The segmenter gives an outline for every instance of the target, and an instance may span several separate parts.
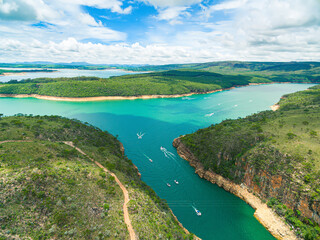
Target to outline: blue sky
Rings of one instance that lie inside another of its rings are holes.
[[[232,60],[255,61],[293,61],[320,60],[320,0],[129,0],[125,1],[115,0],[0,0],[0,62],[29,61],[46,61],[61,62],[84,61],[92,63],[119,64],[158,64],[200,62]]]

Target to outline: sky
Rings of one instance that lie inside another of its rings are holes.
[[[99,64],[156,64],[187,63],[234,60],[241,61],[320,61],[320,0],[128,0],[124,1],[118,0],[0,0],[0,62],[25,62],[40,61],[63,62],[85,62]]]

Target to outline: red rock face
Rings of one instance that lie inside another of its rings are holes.
[[[282,176],[272,176],[271,179],[271,184],[273,189],[276,189],[281,187],[282,180]]]
[[[306,217],[312,219],[313,217],[313,210],[312,212],[309,208],[309,202],[307,198],[306,197],[302,199],[301,199],[298,205],[298,210],[301,211],[301,214]]]

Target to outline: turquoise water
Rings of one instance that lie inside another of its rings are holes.
[[[7,82],[11,80],[19,80],[26,79],[30,78],[30,79],[46,77],[50,78],[63,77],[72,77],[89,76],[93,76],[103,78],[107,78],[111,76],[119,76],[129,74],[135,74],[139,72],[129,72],[121,70],[87,70],[65,69],[57,69],[57,71],[53,72],[31,72],[20,75],[0,76],[0,82]],[[13,68],[8,68],[6,69],[17,70],[24,70],[19,68],[11,69]],[[5,69],[7,68],[3,68],[1,69]],[[31,69],[26,69],[29,70]]]
[[[130,100],[78,103],[48,101],[28,98],[22,99],[4,98],[0,99],[0,112],[9,115],[19,113],[49,115],[55,114],[86,121],[102,129],[119,136],[119,140],[123,142],[127,155],[138,168],[142,175],[142,179],[155,190],[160,197],[166,199],[174,213],[187,229],[204,239],[216,239],[263,240],[274,239],[253,216],[254,210],[244,202],[226,191],[198,177],[188,163],[180,158],[172,146],[172,140],[180,135],[193,132],[199,129],[221,121],[225,119],[243,117],[256,112],[269,109],[284,94],[306,89],[312,85],[306,84],[270,84],[266,85],[251,86],[210,94],[171,99]],[[200,217],[196,215],[194,208],[198,209],[203,213]],[[137,133],[144,133],[142,138],[138,140]],[[178,180],[179,184],[175,184],[174,180]],[[166,149],[161,151],[160,146]],[[166,183],[172,184],[170,188]]]

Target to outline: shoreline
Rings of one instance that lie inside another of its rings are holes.
[[[0,94],[0,98],[34,98],[43,100],[56,101],[79,102],[94,102],[99,101],[122,100],[129,100],[146,99],[169,98],[173,98],[186,97],[194,95],[207,94],[224,91],[234,89],[240,87],[254,86],[258,85],[271,84],[287,84],[292,82],[269,82],[267,83],[250,83],[247,85],[238,85],[228,88],[224,88],[203,92],[194,92],[182,94],[162,95],[151,95],[129,96],[107,96],[85,97],[61,97],[44,95],[34,94]],[[306,84],[308,83],[303,83]]]
[[[167,98],[175,98],[193,96],[191,95],[207,94],[224,91],[225,90],[230,90],[235,88],[237,87],[230,87],[232,88],[223,89],[219,89],[205,92],[195,93],[178,94],[168,95],[151,95],[129,96],[108,96],[86,97],[60,97],[43,95],[33,94],[0,94],[0,98],[34,98],[43,100],[58,101],[79,102],[93,102],[98,101],[119,100],[129,100],[146,99]]]
[[[277,111],[280,107],[280,105],[278,104],[275,104],[271,106],[270,107],[272,111]]]
[[[229,180],[215,173],[211,170],[206,171],[202,165],[183,143],[181,142],[180,137],[173,140],[173,145],[177,150],[179,156],[189,162],[190,166],[195,167],[195,173],[199,175],[199,177],[207,180],[208,181],[221,187],[228,192],[229,192],[243,200],[252,207],[255,211],[254,216],[276,239],[283,240],[298,240],[297,236],[290,229],[289,225],[286,223],[271,209],[256,196],[253,193],[249,192],[245,184],[236,184]]]
[[[1,76],[23,76],[27,74],[24,72],[4,72],[4,73],[0,75]]]

